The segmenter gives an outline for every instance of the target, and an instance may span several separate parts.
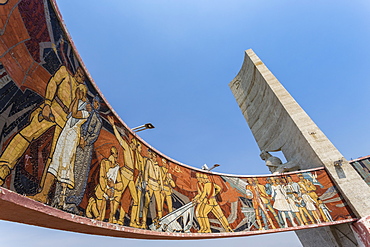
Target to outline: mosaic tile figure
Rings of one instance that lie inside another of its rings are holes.
[[[49,158],[46,165],[43,180],[46,178],[46,172],[50,164],[55,148],[57,140],[67,120],[67,115],[70,113],[69,108],[75,96],[76,89],[79,85],[84,83],[84,75],[81,68],[77,69],[76,73],[73,76],[63,65],[50,79],[46,87],[45,100],[42,105],[31,113],[29,124],[14,136],[3,152],[0,157],[0,185],[2,185],[20,157],[22,156],[32,141],[40,136],[45,132],[52,127],[55,127]],[[48,175],[48,179],[45,183],[46,188],[36,197],[34,199],[42,202],[46,202],[48,192],[53,180],[53,176]]]
[[[202,189],[194,201],[199,204],[199,207],[197,208],[198,222],[200,226],[198,232],[203,233],[210,233],[211,231],[210,222],[208,216],[209,213],[212,212],[225,230],[225,231],[230,232],[234,231],[230,228],[229,224],[216,199],[216,195],[220,193],[221,187],[216,184],[212,182],[206,174],[201,174],[197,177],[203,185]]]
[[[135,167],[135,154],[133,150],[135,145],[132,141],[130,145],[122,138],[116,127],[114,123],[114,119],[108,115],[108,119],[113,128],[115,136],[123,149],[124,156],[124,160],[125,164],[120,168],[120,172],[123,184],[122,193],[128,188],[130,193],[131,198],[133,201],[133,205],[131,209],[131,215],[130,226],[135,227],[139,227],[136,216],[137,216],[139,203],[138,195],[134,180],[134,172],[137,167]],[[117,222],[114,216],[118,210],[119,204],[120,199],[117,203],[113,203],[113,207],[110,214],[109,222],[116,223],[123,225],[124,216],[127,212],[121,207],[120,217]]]
[[[118,153],[117,148],[113,146],[110,150],[110,156],[101,160],[100,166],[99,177],[99,184],[95,188],[95,192],[93,197],[90,197],[89,202],[86,208],[86,217],[104,221],[106,214],[107,204],[109,204],[112,209],[113,205],[119,203],[121,197],[123,185],[121,175],[119,171],[119,164],[117,163]]]
[[[144,204],[143,210],[142,225],[141,227],[146,229],[148,225],[146,225],[149,207],[149,205],[153,196],[155,201],[156,208],[155,217],[152,221],[157,221],[163,216],[162,211],[162,200],[161,193],[163,190],[163,181],[161,168],[160,168],[156,159],[157,155],[153,151],[149,150],[148,152],[150,157],[146,160],[144,176],[145,190]]]
[[[81,127],[81,132],[79,142],[79,144],[76,149],[76,155],[74,167],[74,187],[72,188],[67,187],[65,193],[65,202],[63,205],[63,210],[76,214],[80,214],[78,207],[82,200],[86,187],[91,163],[94,144],[99,136],[100,131],[102,127],[102,120],[99,113],[100,105],[100,101],[97,95],[93,100],[91,107],[92,109],[89,116],[86,121]],[[52,205],[55,206],[59,205],[59,199],[61,196],[63,189],[59,182],[56,187],[54,201]]]
[[[171,194],[172,196],[172,191],[176,186],[174,181],[173,181],[171,173],[168,172],[168,163],[166,159],[162,159],[162,170],[163,186],[162,197],[161,201],[162,201],[161,211],[163,212],[164,203],[166,202],[168,209],[168,210],[170,214],[173,210],[172,199]]]

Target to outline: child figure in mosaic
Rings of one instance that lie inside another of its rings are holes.
[[[294,201],[294,198],[293,193],[295,192],[299,192],[299,185],[296,183],[295,185],[294,183],[291,179],[291,177],[288,181],[290,181],[287,183],[287,178],[283,177],[281,177],[281,182],[283,187],[282,187],[285,191],[287,199],[288,202],[290,207],[290,211],[292,212],[293,216],[295,216],[301,226],[305,224],[304,223],[301,217],[301,215],[299,211],[299,209]]]
[[[316,206],[315,205],[316,201],[308,194],[306,190],[302,189],[301,190],[302,194],[302,198],[304,201],[306,205],[307,210],[309,211],[311,215],[313,215],[316,221],[316,223],[321,223],[320,217],[319,216],[317,212]]]
[[[299,210],[299,212],[304,223],[304,225],[308,225],[309,224],[307,220],[306,215],[310,220],[313,225],[314,223],[314,221],[307,209],[306,207],[306,203],[305,202],[302,198],[297,192],[293,192],[294,197],[294,201]]]

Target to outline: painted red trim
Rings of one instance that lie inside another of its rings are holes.
[[[363,160],[365,159],[369,159],[370,157],[370,155],[369,155],[355,159],[349,161],[350,163]]]

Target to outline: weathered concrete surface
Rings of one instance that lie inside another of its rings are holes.
[[[333,226],[329,226],[325,227],[300,230],[296,231],[296,235],[297,234],[301,242],[305,246],[331,246],[340,247],[349,246],[347,247],[354,246],[358,246],[357,240],[352,231],[349,223]]]
[[[347,201],[352,209],[359,218],[370,215],[370,189],[360,176],[311,119],[251,49],[246,51],[244,62],[242,67],[239,73],[229,85],[243,114],[246,119],[260,149],[268,151],[282,151],[287,161],[293,161],[297,163],[301,169],[305,169],[324,166]],[[296,232],[305,246],[329,246],[327,242],[314,243],[305,240],[317,235],[315,231],[309,230]],[[335,229],[328,230],[326,239],[336,239],[332,233]],[[335,161],[340,161],[338,166],[335,165]],[[352,235],[351,239],[355,239]],[[338,246],[334,244],[331,246]]]
[[[358,241],[362,243],[362,246],[369,247],[370,247],[370,216],[368,216],[362,218],[356,222],[352,224],[352,228]]]

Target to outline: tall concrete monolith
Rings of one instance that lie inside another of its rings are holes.
[[[355,170],[318,127],[281,84],[254,52],[250,49],[246,51],[243,65],[237,76],[231,81],[229,85],[260,149],[271,152],[281,151],[288,162],[296,164],[300,170],[319,167],[324,167],[332,178],[356,216],[364,222],[370,213],[370,188]],[[357,233],[353,232],[354,227],[348,223],[340,225],[295,231],[304,246],[356,246],[364,244],[356,234],[366,236],[365,232]]]

